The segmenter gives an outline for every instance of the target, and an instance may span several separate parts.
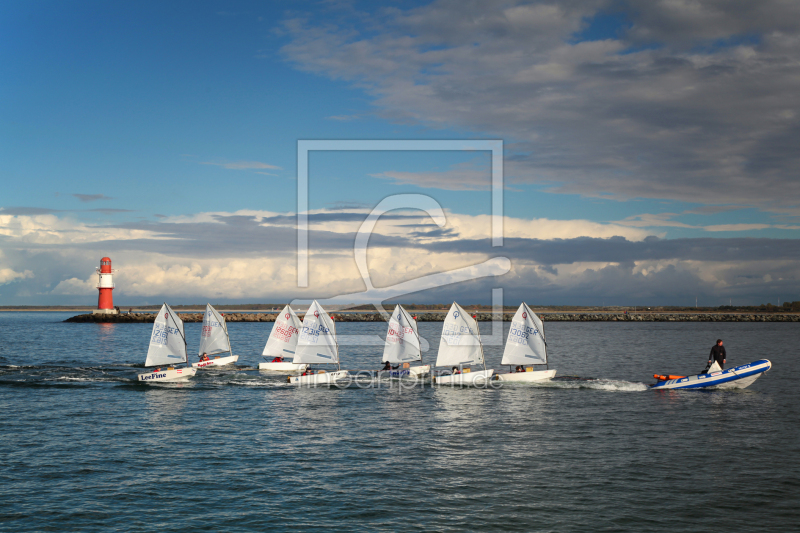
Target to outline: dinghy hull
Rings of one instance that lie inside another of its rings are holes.
[[[497,374],[495,379],[505,382],[533,382],[550,380],[557,374],[555,369],[541,371],[522,372],[503,374]]]
[[[258,364],[258,369],[261,370],[276,372],[289,373],[304,372],[309,365],[307,364],[297,364],[289,362],[263,362]]]
[[[176,369],[171,369],[161,370],[157,372],[151,372],[138,375],[138,382],[166,382],[185,381],[191,378],[195,375],[197,370],[194,368],[180,368]]]
[[[211,359],[207,361],[203,361],[192,363],[192,367],[197,369],[209,367],[214,366],[222,366],[234,363],[238,361],[239,355],[232,355],[230,356],[222,357]]]
[[[413,367],[409,368],[409,376],[411,377],[418,378],[429,375],[431,367],[430,365],[420,365],[422,366]]]
[[[440,385],[453,385],[476,386],[482,387],[487,385],[490,381],[494,373],[493,369],[473,372],[468,372],[460,374],[437,376],[433,378],[435,384]]]
[[[300,386],[312,386],[329,384],[333,384],[344,379],[348,379],[349,375],[347,371],[337,371],[333,372],[327,372],[304,376],[289,376],[287,379],[288,383]]]
[[[379,377],[404,378],[409,378],[418,379],[427,375],[430,374],[430,365],[424,365],[420,366],[388,371],[379,371]]]
[[[763,359],[721,371],[658,382],[650,387],[655,390],[670,389],[745,389],[764,373],[770,370],[772,365],[769,360]]]

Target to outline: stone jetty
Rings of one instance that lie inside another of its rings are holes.
[[[566,313],[544,311],[536,313],[545,321],[596,322],[600,321],[629,322],[800,322],[800,314],[756,313],[611,313],[574,312]],[[85,314],[71,317],[64,322],[90,323],[154,323],[156,313],[132,313],[119,315]],[[274,322],[278,313],[235,313],[223,313],[227,322]],[[340,313],[332,312],[332,317],[339,322],[386,322],[379,313]],[[418,322],[442,322],[447,312],[427,312],[416,314]],[[184,322],[202,322],[204,313],[177,313]],[[492,313],[477,313],[478,321],[492,321]],[[515,313],[506,311],[503,316],[504,321],[510,321]],[[302,321],[304,315],[298,315]]]

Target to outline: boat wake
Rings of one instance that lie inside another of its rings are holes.
[[[195,382],[200,385],[246,387],[263,388],[282,388],[288,386],[286,379],[266,378],[257,374],[237,374],[215,377],[201,376],[200,378],[196,378]]]
[[[632,382],[620,380],[592,378],[585,378],[574,376],[561,376],[548,381],[530,383],[529,385],[544,387],[567,389],[590,389],[617,392],[636,392],[649,390],[649,387],[645,383],[639,382]]]
[[[0,385],[69,386],[85,385],[90,386],[139,384],[136,373],[138,365],[118,364],[106,367],[92,366],[38,365],[24,366],[0,365]],[[220,367],[198,373],[191,382],[200,387],[235,387],[283,389],[288,386],[285,375],[260,372],[256,368],[248,366],[232,366]],[[502,388],[535,387],[569,389],[588,389],[623,392],[648,391],[648,386],[643,383],[607,379],[587,378],[575,376],[559,376],[548,381],[521,383],[510,382],[502,384]],[[422,387],[427,388],[433,386],[430,378],[415,379],[407,378],[385,378],[357,373],[342,382],[318,387],[322,389],[331,388],[363,389],[368,388]]]

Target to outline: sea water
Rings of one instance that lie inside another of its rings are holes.
[[[285,377],[256,370],[272,323],[231,323],[228,328],[239,363],[233,368],[199,370],[195,380],[177,384],[137,384],[152,328],[150,324],[63,324],[64,313],[0,313],[0,531],[261,531],[265,530],[404,531],[790,531],[800,524],[800,396],[798,385],[800,326],[777,323],[545,323],[551,369],[583,379],[538,384],[510,384],[497,388],[401,387],[395,382],[298,389],[285,383]],[[653,373],[686,374],[701,371],[716,338],[724,339],[730,366],[768,357],[774,369],[742,391],[650,391]],[[338,323],[343,369],[379,369],[385,325],[371,323]],[[504,334],[481,322],[488,367],[500,370]],[[424,363],[434,362],[442,323],[420,323],[420,333],[429,345]],[[196,360],[201,324],[185,325],[192,360]]]

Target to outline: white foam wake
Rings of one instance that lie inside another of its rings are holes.
[[[560,381],[547,381],[535,383],[536,385],[546,387],[569,389],[589,389],[602,390],[616,392],[636,392],[649,390],[649,387],[644,383],[605,379],[590,379],[588,380]]]

